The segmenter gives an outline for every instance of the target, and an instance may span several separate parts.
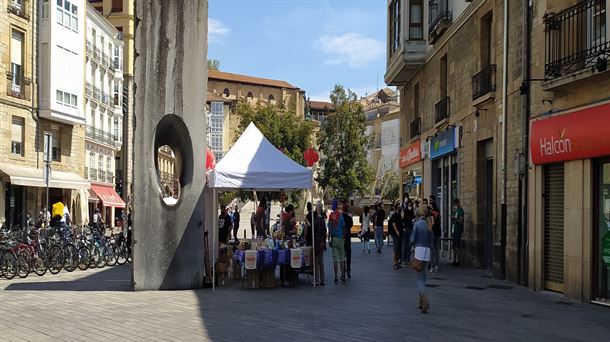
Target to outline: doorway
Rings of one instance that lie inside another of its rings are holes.
[[[564,204],[564,194],[565,174],[563,162],[555,164],[549,164],[544,166],[544,190],[543,194],[544,214],[544,287],[549,290],[559,292],[563,292],[564,288]]]
[[[595,162],[593,187],[594,205],[594,232],[593,237],[594,255],[593,269],[594,282],[594,295],[595,299],[606,303],[610,303],[610,159]]]

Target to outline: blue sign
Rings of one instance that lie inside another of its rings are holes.
[[[430,159],[438,158],[453,152],[456,148],[455,135],[455,128],[451,128],[443,132],[439,132],[437,136],[431,138],[429,147],[430,151]]]
[[[421,184],[422,182],[422,176],[415,176],[413,180],[413,183],[416,184]]]

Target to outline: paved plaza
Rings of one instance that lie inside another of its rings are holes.
[[[570,301],[560,295],[551,293],[535,293],[517,285],[492,278],[484,271],[443,267],[439,273],[429,275],[430,313],[423,315],[416,309],[415,274],[411,269],[392,270],[390,249],[386,248],[382,255],[361,253],[359,244],[354,243],[352,280],[344,285],[335,285],[329,276],[325,288],[312,288],[304,275],[298,288],[243,290],[238,281],[227,287],[219,287],[214,294],[210,289],[191,291],[130,292],[130,265],[39,277],[30,275],[27,279],[0,280],[0,341],[295,341],[610,341],[610,308]],[[326,254],[326,273],[332,274],[329,250]]]

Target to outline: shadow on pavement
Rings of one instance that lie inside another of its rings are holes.
[[[133,291],[131,280],[131,264],[121,266],[109,267],[99,272],[72,280],[63,280],[56,278],[58,280],[52,280],[55,275],[45,275],[44,278],[50,281],[18,282],[8,285],[4,290],[17,291]]]

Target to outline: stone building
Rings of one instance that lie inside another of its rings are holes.
[[[82,177],[84,164],[84,122],[83,99],[84,45],[78,42],[84,42],[85,1],[36,2],[32,1],[9,1],[0,11],[0,72],[7,76],[0,78],[0,129],[0,174],[2,194],[0,198],[0,220],[11,226],[24,226],[27,213],[36,219],[41,209],[53,203],[61,201],[70,209],[74,223],[82,223],[86,217],[86,190],[91,185]],[[47,193],[43,175],[43,139],[46,134],[52,136],[49,155],[51,170],[47,204]]]
[[[452,199],[459,198],[465,211],[465,229],[462,240],[461,264],[490,269],[498,276],[517,281],[527,278],[524,269],[526,250],[522,216],[525,194],[523,163],[519,163],[528,152],[524,147],[521,86],[522,76],[523,10],[521,2],[509,1],[508,21],[504,20],[504,2],[497,0],[438,0],[428,1],[406,0],[388,0],[388,34],[386,84],[397,86],[400,91],[401,143],[403,159],[401,164],[403,191],[424,197],[435,196],[441,211],[443,235],[451,237],[452,227],[450,220]],[[504,50],[505,40],[510,48]]]
[[[123,119],[122,105],[123,97],[123,42],[120,38],[118,30],[105,18],[89,4],[87,4],[86,40],[85,101],[86,124],[85,137],[85,144],[86,162],[84,174],[85,178],[92,182],[92,187],[89,193],[89,220],[91,221],[95,208],[101,209],[105,222],[113,222],[115,217],[119,216],[114,208],[125,208],[125,203],[115,191],[116,171],[115,161],[116,155],[121,148]]]
[[[334,112],[335,108],[333,103],[324,101],[308,101],[308,106],[309,112],[306,111],[305,116],[306,119],[317,122],[323,124],[326,118],[330,113]]]
[[[529,287],[535,290],[553,290],[578,300],[610,304],[610,73],[607,68],[610,55],[610,23],[609,0],[562,1],[536,1],[530,9],[531,35],[531,81],[524,84],[524,91],[530,93],[530,154],[528,178],[528,198]]]
[[[122,140],[121,148],[116,155],[116,170],[115,179],[116,187],[118,192],[128,205],[131,203],[131,196],[133,185],[133,139],[134,121],[133,102],[134,90],[133,86],[134,68],[134,58],[135,54],[134,45],[135,19],[135,2],[132,0],[87,0],[119,31],[119,37],[124,43],[122,61],[123,83],[121,91],[121,107],[123,115]]]
[[[269,79],[212,70],[208,70],[207,104],[209,111],[209,132],[210,148],[215,154],[217,161],[227,152],[238,137],[235,133],[239,124],[239,118],[232,113],[235,106],[240,100],[254,106],[259,103],[263,105],[268,104],[295,111],[298,118],[304,119],[305,113],[305,91],[294,86],[285,81]]]

